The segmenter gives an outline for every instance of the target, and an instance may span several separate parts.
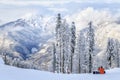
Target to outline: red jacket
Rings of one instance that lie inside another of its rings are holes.
[[[98,70],[99,70],[100,74],[104,74],[104,68],[100,67]]]

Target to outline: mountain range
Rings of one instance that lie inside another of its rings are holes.
[[[31,68],[43,70],[52,71],[52,44],[55,40],[55,31],[56,21],[56,17],[52,17],[37,15],[29,15],[16,20],[17,21],[12,21],[3,25],[0,26],[0,33],[1,31],[0,38],[0,54],[7,55],[8,60],[9,60],[7,64],[20,67],[27,68]],[[120,27],[119,19],[115,20],[107,20],[107,15],[106,15],[99,21],[93,21],[94,24],[92,25],[95,25],[95,37],[96,51],[98,58],[102,59],[101,58],[103,55],[104,57],[104,51],[106,50],[107,42],[108,38],[114,38],[120,41],[120,30],[119,25]],[[75,20],[76,22],[77,31],[76,35],[79,34],[80,29],[78,28],[81,26],[77,25],[80,23]],[[84,12],[84,11],[80,13],[81,14],[85,13]],[[83,28],[85,29],[87,26]],[[69,19],[68,17],[67,19]],[[104,19],[104,23],[103,21]],[[78,16],[79,18],[79,15]],[[69,21],[68,22],[69,24]]]

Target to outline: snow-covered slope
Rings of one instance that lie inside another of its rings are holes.
[[[0,79],[3,80],[34,80],[32,79],[37,80],[119,80],[120,69],[118,68],[106,71],[106,74],[101,75],[101,74],[94,75],[92,74],[60,74],[47,72],[34,70],[28,69],[23,69],[10,66],[4,65],[4,64],[1,58],[0,59]]]

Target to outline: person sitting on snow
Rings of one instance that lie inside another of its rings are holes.
[[[105,71],[103,67],[102,66],[98,68],[99,73],[101,74],[105,74]]]

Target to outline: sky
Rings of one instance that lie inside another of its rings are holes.
[[[66,15],[72,15],[76,13],[85,9],[86,8],[91,7],[98,10],[109,10],[113,13],[120,12],[120,0],[0,0],[0,25],[4,24],[8,22],[13,21],[20,18],[25,15],[29,14],[29,13],[33,14],[37,14],[35,13],[42,15],[57,15],[55,14],[60,13],[65,16]]]

